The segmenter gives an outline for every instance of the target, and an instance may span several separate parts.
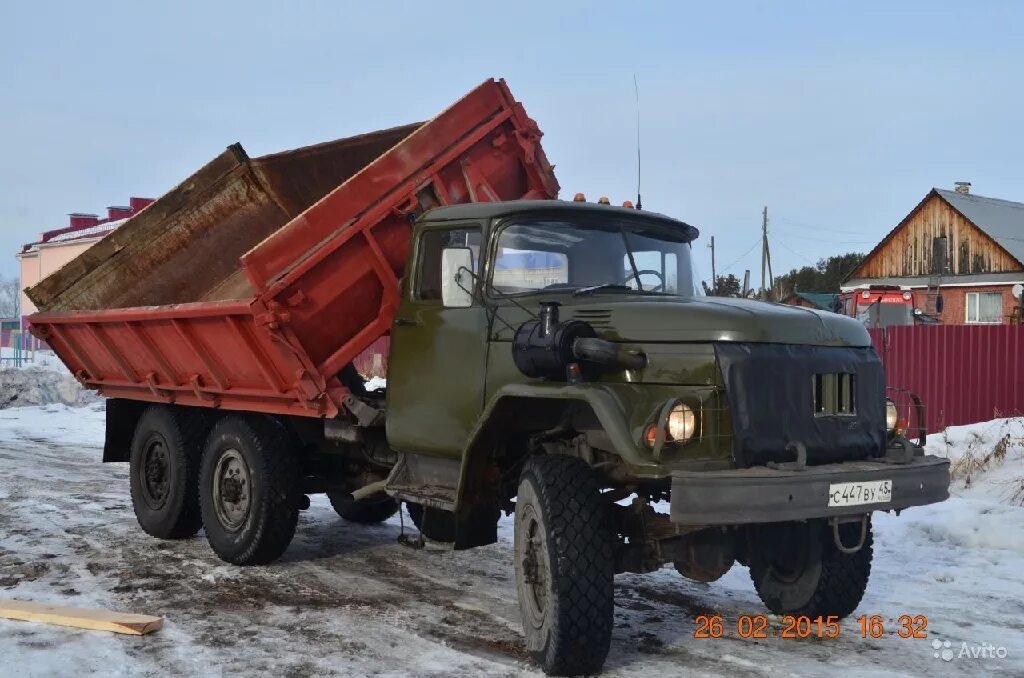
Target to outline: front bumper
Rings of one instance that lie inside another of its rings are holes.
[[[786,468],[757,467],[711,472],[674,472],[672,476],[670,517],[672,522],[691,525],[725,525],[776,522],[861,514],[876,511],[886,511],[939,502],[948,498],[950,460],[928,455],[920,456],[901,464],[875,460],[853,461],[827,465]],[[885,502],[829,507],[829,485],[836,483],[866,482],[892,480],[891,500]]]

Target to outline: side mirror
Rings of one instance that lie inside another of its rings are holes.
[[[472,291],[474,284],[472,277],[467,273],[473,269],[473,257],[472,250],[468,248],[447,248],[442,251],[441,274],[441,293],[443,306],[459,308],[472,306]]]

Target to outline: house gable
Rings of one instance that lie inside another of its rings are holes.
[[[953,276],[1024,271],[1024,264],[958,210],[937,189],[932,189],[918,205],[867,255],[862,263],[848,276],[847,280],[928,276],[939,273],[944,276]]]

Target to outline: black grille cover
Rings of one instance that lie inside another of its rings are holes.
[[[771,462],[794,460],[794,453],[785,451],[788,443],[798,441],[806,446],[808,464],[821,464],[883,455],[885,442],[885,380],[883,367],[873,348],[833,347],[780,344],[716,343],[715,350],[722,372],[730,405],[734,439],[733,448],[735,459],[742,468]],[[855,415],[814,415],[814,374],[843,373],[855,374]]]

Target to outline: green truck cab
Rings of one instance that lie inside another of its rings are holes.
[[[882,366],[861,323],[835,314],[749,300],[704,297],[695,283],[691,247],[698,229],[663,215],[598,204],[552,200],[457,205],[431,210],[418,219],[392,332],[385,416],[386,441],[398,460],[387,479],[371,488],[409,503],[423,535],[465,548],[494,542],[500,511],[515,512],[515,563],[524,628],[530,653],[551,673],[586,673],[601,668],[612,630],[612,578],[618,572],[650,572],[672,562],[682,575],[701,581],[717,580],[736,562],[748,565],[760,599],[775,613],[839,618],[853,613],[867,585],[872,551],[870,514],[941,501],[948,496],[948,460],[923,454],[922,441],[910,442],[894,403],[887,400]]]

